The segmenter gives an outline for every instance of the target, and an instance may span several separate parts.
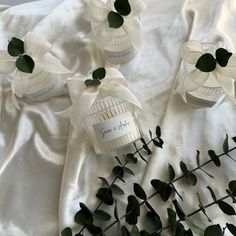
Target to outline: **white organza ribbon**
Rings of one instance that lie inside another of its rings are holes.
[[[186,101],[186,92],[194,91],[198,89],[206,83],[211,73],[214,76],[217,86],[222,88],[224,90],[225,94],[231,97],[235,97],[235,85],[236,75],[236,54],[232,54],[232,55],[229,59],[228,63],[226,67],[222,67],[217,63],[215,70],[211,72],[202,72],[197,67],[187,73],[187,77],[181,87],[177,89],[181,94]],[[189,41],[184,44],[182,50],[182,57],[184,62],[191,65],[195,66],[198,60],[202,55],[206,53],[201,44],[197,41]]]
[[[22,97],[25,93],[27,91],[29,79],[38,73],[43,71],[51,73],[58,74],[70,73],[70,71],[63,66],[59,59],[56,58],[50,51],[52,45],[47,41],[43,39],[35,33],[30,32],[25,36],[24,43],[24,48],[25,54],[29,55],[33,59],[35,63],[34,69],[32,73],[26,73],[19,71],[16,67],[16,63],[17,57],[10,56],[6,50],[0,50],[0,72],[4,74],[9,74],[12,78],[11,88],[12,90],[12,101],[15,106],[19,109],[19,105],[18,104],[15,96]]]
[[[84,14],[84,19],[94,24],[94,26],[90,35],[90,36],[96,44],[98,48],[104,48],[107,44],[109,42],[115,37],[123,30],[129,38],[133,46],[137,49],[139,49],[141,45],[141,25],[139,20],[139,16],[140,12],[146,8],[146,5],[143,0],[128,0],[131,7],[131,13],[127,16],[123,16],[124,22],[121,27],[117,29],[109,27],[109,23],[107,17],[109,12],[113,10],[111,7],[104,3],[99,0],[86,0],[87,4],[87,7]]]
[[[83,119],[86,114],[88,114],[90,108],[95,101],[98,95],[109,96],[122,99],[132,104],[138,108],[142,108],[140,103],[136,97],[128,88],[128,82],[121,73],[117,69],[113,68],[106,68],[106,75],[104,79],[100,80],[101,84],[97,86],[86,87],[85,80],[92,79],[92,75],[86,76],[88,77],[77,74],[73,77],[68,79],[68,87],[72,103],[72,105],[66,110],[57,114],[61,116],[70,118],[71,124],[75,130],[79,130],[82,125]]]

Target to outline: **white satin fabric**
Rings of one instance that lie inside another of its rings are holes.
[[[73,223],[74,214],[79,208],[79,202],[83,201],[93,209],[98,204],[94,194],[101,185],[96,176],[110,177],[111,168],[116,164],[111,155],[95,156],[85,132],[76,133],[70,128],[69,121],[56,115],[55,112],[64,110],[71,105],[68,97],[54,98],[47,102],[31,104],[20,99],[21,110],[17,111],[10,103],[10,85],[8,77],[1,75],[0,105],[1,109],[0,142],[0,236],[58,236],[64,227],[71,226],[76,233],[80,228]],[[142,100],[144,111],[140,116],[143,129],[147,135],[149,128],[153,130],[158,123],[161,127],[165,143],[163,150],[153,148],[153,153],[147,165],[141,161],[135,170],[136,179],[130,177],[127,181],[126,191],[130,191],[133,181],[139,182],[150,193],[154,192],[149,182],[154,178],[167,179],[167,169],[168,163],[172,164],[179,175],[179,161],[184,160],[190,168],[195,167],[195,149],[201,150],[201,161],[208,160],[207,149],[215,149],[217,153],[222,153],[222,145],[226,132],[231,136],[236,135],[235,121],[236,117],[236,108],[234,102],[228,101],[216,108],[208,109],[193,109],[171,92],[175,86],[175,78],[180,62],[180,52],[183,42],[191,39],[206,42],[214,42],[223,41],[230,51],[236,52],[236,1],[229,0],[147,0],[147,9],[140,15],[144,30],[142,47],[136,58],[131,62],[119,68],[128,80],[132,91]],[[37,32],[54,45],[53,52],[71,71],[86,74],[89,69],[104,65],[101,57],[91,42],[83,38],[86,33],[90,32],[90,26],[82,17],[84,6],[81,0],[43,0],[10,8],[0,5],[0,48],[6,47],[8,39],[13,36],[21,38],[29,31]],[[212,201],[205,186],[210,185],[219,197],[225,194],[225,190],[229,181],[236,178],[235,164],[225,157],[222,161],[222,167],[218,168],[211,164],[206,169],[215,176],[214,181],[201,173],[197,173],[199,181],[196,188],[188,186],[182,181],[175,185],[184,199],[184,207],[188,213],[197,208],[196,192],[201,193],[206,204]],[[207,212],[215,223],[236,222],[236,217],[228,217],[215,207],[211,207]],[[161,217],[166,219],[166,208],[170,206],[170,201],[165,204],[157,197],[151,200]],[[208,223],[204,216],[199,214],[192,218],[195,223],[205,227]],[[119,199],[119,209],[125,208],[126,197]],[[131,147],[120,151],[117,155],[131,151]],[[116,235],[114,227],[105,235]],[[142,228],[142,219],[139,226]],[[225,235],[230,235],[227,231]]]

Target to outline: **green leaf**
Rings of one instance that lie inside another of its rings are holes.
[[[231,138],[233,139],[232,140],[236,143],[236,136]]]
[[[185,230],[183,225],[179,222],[177,222],[176,227],[176,229],[175,236],[185,236]]]
[[[219,158],[216,154],[214,150],[210,150],[209,149],[208,154],[213,162],[214,162],[215,165],[219,167],[221,166],[221,163]]]
[[[201,71],[204,72],[210,72],[214,70],[215,70],[217,62],[216,64],[216,62],[215,58],[209,53],[205,53],[207,54],[203,54],[198,60],[195,66],[197,68]]]
[[[30,56],[26,55],[23,55],[19,57],[16,61],[16,65],[17,69],[23,72],[28,73],[32,73],[34,68],[35,64],[33,60]]]
[[[146,151],[149,156],[150,154],[151,156],[152,152],[148,146],[144,138],[142,138],[140,139],[143,144],[143,147],[145,151]]]
[[[232,224],[227,223],[226,225],[228,229],[231,233],[232,235],[236,236],[236,226]]]
[[[95,210],[94,214],[96,218],[102,221],[109,221],[111,218],[110,214],[109,214],[106,212],[102,210],[96,209],[98,210]]]
[[[173,167],[170,163],[168,166],[169,178],[169,180],[170,182],[174,180],[175,178],[175,172]]]
[[[107,188],[100,188],[97,193],[96,196],[98,199],[102,200],[105,204],[109,205],[113,205],[113,201],[114,202],[111,189]]]
[[[14,57],[24,54],[24,42],[21,40],[17,38],[13,37],[9,43],[8,46],[8,51],[9,55],[13,56]]]
[[[119,157],[116,156],[114,157],[121,166],[123,165],[119,158]]]
[[[138,227],[135,225],[132,226],[131,234],[129,235],[134,236],[140,236],[140,233]]]
[[[190,229],[186,230],[185,231],[184,236],[193,236],[192,230]]]
[[[215,225],[212,225],[207,227],[204,232],[204,236],[222,236],[222,230],[219,224]]]
[[[131,175],[135,176],[134,172],[129,168],[125,167],[123,167],[124,172],[130,175]]]
[[[117,202],[115,201],[114,215],[115,219],[119,222],[120,221],[119,217],[119,213],[117,207]]]
[[[111,28],[115,28],[115,29],[119,28],[123,25],[124,21],[123,17],[119,14],[113,11],[110,11],[108,15],[108,20],[110,29]]]
[[[127,228],[123,225],[121,228],[121,235],[124,236],[130,236],[130,234]]]
[[[229,59],[232,55],[233,54],[227,51],[227,50],[223,48],[218,48],[220,49],[217,49],[215,53],[216,55],[216,60],[218,64],[222,67],[226,67],[228,63]]]
[[[157,193],[159,193],[163,201],[167,201],[169,198],[172,192],[172,189],[170,185],[157,179],[153,179],[155,180],[151,180],[151,185],[152,185],[155,190],[156,188]]]
[[[121,15],[125,16],[129,15],[131,11],[131,7],[128,0],[116,0],[114,4],[114,6],[117,12]]]
[[[198,226],[193,223],[189,218],[185,217],[185,221],[189,227],[196,235],[200,236],[204,236],[204,230]]]
[[[132,195],[131,195],[129,196],[128,197],[128,203],[126,209],[126,222],[130,224],[131,225],[136,225],[138,221],[138,217],[140,216],[140,206],[138,201],[136,197]]]
[[[101,67],[93,71],[92,76],[94,80],[103,80],[101,79],[105,78],[106,74],[106,72],[105,68]]]
[[[227,203],[223,201],[221,201],[221,200],[217,202],[219,207],[225,214],[230,215],[236,215],[236,213],[233,207]]]
[[[195,186],[197,183],[197,177],[192,173],[190,172],[185,176],[189,184],[192,184],[190,185]]]
[[[144,202],[147,208],[155,215],[159,218],[160,218],[160,217],[154,209],[149,203],[150,202],[146,201]]]
[[[223,150],[226,154],[229,150],[229,145],[228,140],[228,136],[226,133],[226,137],[223,144]]]
[[[125,194],[123,190],[117,185],[116,184],[112,184],[111,187],[112,192],[116,194],[121,195]]]
[[[149,128],[149,132],[150,138],[151,140],[153,136],[152,133],[152,132]]]
[[[134,183],[133,188],[135,195],[139,198],[143,200],[146,200],[147,198],[147,196],[144,190],[138,183]]]
[[[148,229],[149,229],[154,232],[158,232],[161,228],[162,230],[162,223],[160,219],[160,217],[158,217],[154,214],[152,212],[148,211],[146,215],[146,220]]]
[[[209,222],[212,222],[210,218],[208,216],[205,209],[200,196],[198,192],[197,194],[198,202],[199,202],[199,206],[204,215],[206,216]]]
[[[162,148],[163,146],[163,141],[158,141],[154,139],[152,139],[153,144],[157,147]],[[161,139],[160,138],[160,140],[161,140]]]
[[[230,182],[228,186],[229,186],[230,191],[232,192],[235,197],[236,197],[236,180],[234,180]]]
[[[185,214],[183,210],[176,199],[172,201],[174,202],[173,203],[175,207],[176,212],[180,220],[184,219],[186,215]]]
[[[74,218],[74,221],[79,224],[84,225],[85,222],[93,222],[93,216],[91,212],[85,204],[81,203],[80,204],[81,209],[77,212]]]
[[[197,150],[196,161],[198,168],[200,165],[200,152],[201,151]]]
[[[160,138],[161,136],[161,130],[160,126],[157,126],[156,129],[156,136]]]
[[[171,227],[172,232],[175,232],[176,222],[176,213],[173,209],[169,208],[167,210],[168,215],[168,219]]]
[[[61,232],[61,236],[73,236],[71,228],[68,227],[66,228]]]
[[[107,180],[103,177],[98,177],[98,179],[100,179],[107,187],[111,187],[110,186]]]
[[[210,186],[207,186],[208,191],[209,190],[212,197],[215,202],[217,202],[217,200],[216,196],[214,192]]]
[[[137,159],[134,155],[133,153],[129,153],[125,156],[125,160],[130,162],[136,164],[138,160]]]
[[[85,83],[86,87],[95,86],[95,87],[100,85],[102,83],[98,80],[94,80],[89,79],[85,80]]]
[[[184,175],[187,175],[189,171],[188,170],[186,165],[182,160],[180,163],[181,172],[182,171]]]
[[[94,225],[90,222],[85,222],[85,223],[84,225],[91,235],[96,236],[96,235],[103,236],[104,236],[103,232],[101,228]]]
[[[123,178],[124,176],[124,172],[123,167],[119,166],[115,166],[112,171],[113,175],[116,177]]]

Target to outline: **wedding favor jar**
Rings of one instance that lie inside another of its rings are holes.
[[[137,112],[134,110],[132,105],[128,102],[122,99],[107,96],[103,97],[98,97],[94,104],[90,108],[88,113],[85,117],[84,121],[84,125],[93,146],[96,153],[99,154],[110,152],[130,144],[141,138],[142,133],[139,121],[137,116]]]

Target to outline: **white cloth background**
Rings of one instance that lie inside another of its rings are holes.
[[[0,236],[57,236],[65,226],[71,226],[76,232],[78,228],[73,222],[74,213],[79,209],[79,201],[85,202],[93,209],[97,203],[95,192],[101,186],[97,176],[110,177],[111,168],[116,164],[111,155],[96,156],[92,150],[85,134],[76,134],[70,130],[69,121],[57,116],[54,112],[63,110],[70,105],[69,97],[58,97],[46,102],[32,104],[20,99],[21,110],[17,111],[10,103],[10,84],[6,76],[1,75],[0,100],[1,113],[0,138]],[[231,136],[236,134],[235,120],[236,116],[236,106],[231,102],[226,102],[216,109],[193,109],[172,93],[176,75],[180,62],[180,49],[184,40],[195,39],[204,42],[215,42],[222,40],[232,52],[236,52],[236,1],[229,0],[147,0],[147,7],[141,18],[143,25],[144,38],[142,48],[139,54],[131,63],[121,66],[121,70],[129,81],[131,90],[142,100],[144,111],[140,116],[143,129],[147,135],[148,128],[153,130],[158,123],[161,127],[165,144],[163,150],[155,149],[147,165],[141,162],[136,170],[136,179],[149,193],[153,192],[149,180],[156,178],[167,180],[167,167],[170,162],[180,175],[179,164],[180,160],[184,160],[190,168],[195,166],[195,149],[201,150],[201,161],[207,160],[207,149],[215,149],[217,153],[222,153],[222,145],[226,132]],[[29,31],[38,32],[50,42],[54,44],[53,51],[70,70],[84,74],[92,67],[103,65],[103,61],[91,42],[82,38],[90,29],[90,25],[81,18],[84,6],[81,0],[43,0],[9,8],[0,5],[0,47],[4,48],[11,37],[22,37]],[[203,194],[203,201],[208,204],[211,200],[205,186],[210,185],[218,196],[224,196],[228,181],[235,179],[235,163],[225,157],[220,168],[210,165],[206,169],[217,177],[213,181],[200,173],[196,188],[187,186],[182,182],[176,185],[184,199],[184,207],[187,213],[197,208],[196,192]],[[209,214],[216,224],[228,222],[236,223],[236,217],[227,217],[214,207],[209,209]],[[166,218],[165,208],[171,206],[169,201],[163,208],[163,203],[158,197],[152,200],[159,214]],[[201,223],[204,228],[209,222],[199,213],[193,219],[195,223]],[[119,201],[119,208],[125,207],[126,201],[125,197]],[[126,181],[130,187],[135,179],[130,178]],[[107,235],[115,235],[112,228]],[[118,154],[130,151],[129,147]]]

